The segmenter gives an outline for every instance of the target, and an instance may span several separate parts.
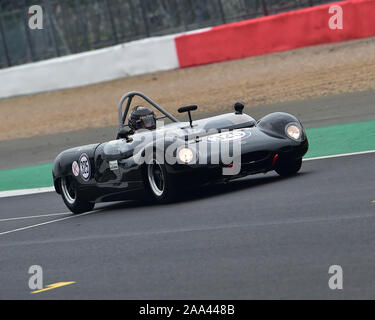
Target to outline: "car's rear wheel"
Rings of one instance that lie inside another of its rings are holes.
[[[78,214],[86,212],[92,211],[95,205],[95,204],[84,199],[80,190],[78,184],[74,178],[70,176],[60,178],[61,195],[64,202],[67,207],[71,211],[75,214]]]
[[[149,192],[156,201],[160,203],[167,203],[172,201],[176,199],[177,194],[176,185],[173,178],[167,172],[165,164],[161,164],[155,159],[146,165],[146,172],[145,177],[146,181],[146,185]]]
[[[294,160],[286,159],[281,159],[277,162],[275,170],[279,175],[285,177],[290,176],[295,174],[301,169],[302,163],[302,158]]]

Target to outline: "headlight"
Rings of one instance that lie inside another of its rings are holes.
[[[295,140],[299,140],[301,137],[301,128],[294,124],[291,124],[287,126],[286,132],[289,137]]]
[[[178,155],[179,160],[184,163],[189,163],[193,160],[194,156],[193,151],[187,148],[181,148],[183,149],[179,150]]]

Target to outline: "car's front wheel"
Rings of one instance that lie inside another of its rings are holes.
[[[79,186],[75,179],[71,176],[61,177],[60,181],[61,195],[64,202],[67,207],[71,211],[75,214],[78,214],[91,211],[94,209],[95,203],[90,202],[85,199],[80,191]]]
[[[286,159],[280,160],[276,165],[275,171],[281,176],[285,177],[290,176],[295,174],[301,169],[302,163],[302,158],[294,160]]]
[[[150,193],[155,200],[160,203],[167,203],[172,201],[176,199],[177,193],[176,185],[173,178],[167,172],[165,164],[161,164],[156,160],[154,160],[146,166],[146,182],[147,188]]]

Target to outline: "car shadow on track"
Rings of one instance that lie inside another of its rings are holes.
[[[163,206],[172,206],[179,203],[198,201],[205,199],[241,191],[259,186],[290,180],[298,179],[309,174],[311,172],[305,171],[293,176],[285,178],[276,175],[262,176],[250,176],[236,180],[231,181],[227,183],[223,183],[199,187],[192,190],[184,190],[178,199],[178,200]],[[109,211],[123,209],[131,209],[148,207],[152,207],[159,204],[156,204],[151,201],[143,201],[140,200],[136,201],[132,201],[120,202],[104,206],[99,209]]]
[[[191,191],[191,192],[184,194],[180,197],[179,202],[200,200],[213,197],[219,196],[224,194],[228,194],[240,191],[259,186],[280,182],[286,180],[297,179],[307,174],[307,171],[291,177],[285,178],[275,175],[266,175],[262,176],[256,175],[254,176],[250,176],[236,180],[231,181],[228,183],[223,183],[201,187]]]

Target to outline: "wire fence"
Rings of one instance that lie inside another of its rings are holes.
[[[96,49],[147,37],[176,33],[252,18],[325,3],[334,1],[320,0],[153,0],[42,0],[37,2],[30,0],[0,0],[0,68]],[[31,30],[28,25],[29,18],[28,13],[29,6],[39,4],[43,10],[43,29]]]

